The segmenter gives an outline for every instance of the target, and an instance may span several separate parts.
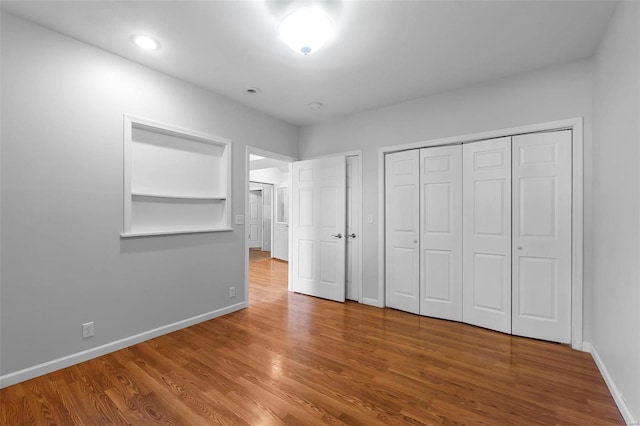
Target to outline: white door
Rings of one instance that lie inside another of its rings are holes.
[[[248,222],[249,230],[249,248],[262,248],[262,190],[249,190],[249,218]]]
[[[419,203],[419,149],[389,154],[385,156],[385,288],[386,306],[417,314],[420,306],[419,287],[419,216],[420,212]]]
[[[511,334],[511,137],[464,144],[463,149],[463,322]]]
[[[272,258],[273,257],[281,260],[288,261],[289,229],[289,193],[287,185],[277,185],[275,188],[275,200],[274,204],[275,210],[275,215]]]
[[[420,314],[449,320],[462,321],[462,145],[420,149],[420,217],[421,223],[420,254]]]
[[[572,135],[570,130],[513,136],[513,236],[512,277],[513,305],[512,334],[566,343],[571,341],[571,211],[572,207],[571,176]]]
[[[269,184],[262,184],[262,190],[263,218],[262,222],[263,226],[263,230],[262,235],[263,235],[262,248],[263,251],[272,252],[272,242],[273,198],[273,185]]]
[[[346,192],[345,156],[340,156],[296,162],[293,165],[292,190],[292,216],[291,220],[293,245],[291,253],[292,263],[292,281],[293,291],[342,302],[345,300]]]
[[[361,242],[360,227],[361,218],[360,205],[361,194],[360,171],[360,156],[350,156],[346,158],[346,222],[347,235],[346,248],[346,299],[359,301],[360,297],[360,246]]]

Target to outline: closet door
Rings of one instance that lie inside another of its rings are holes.
[[[513,276],[513,316],[512,320],[513,334],[565,343],[569,343],[571,338],[571,201],[571,130],[515,136],[513,140],[513,256],[512,260]]]
[[[420,314],[444,319],[462,321],[462,145],[420,149],[420,218],[421,222],[420,255]]]
[[[385,162],[385,278],[386,306],[417,314],[420,306],[419,289],[419,178],[419,150],[412,150],[385,155]]]
[[[507,333],[511,333],[511,137],[506,137],[467,144],[463,145],[463,322]]]

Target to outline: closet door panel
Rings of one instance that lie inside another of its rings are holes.
[[[571,338],[571,223],[571,130],[515,136],[513,142],[513,294],[513,334],[565,343],[569,343]]]
[[[412,150],[385,155],[385,230],[385,290],[386,306],[417,314],[419,313],[419,200],[419,150]]]
[[[507,333],[511,333],[511,137],[497,139],[465,144],[463,149],[463,322]]]
[[[420,149],[420,193],[421,197],[420,208],[421,227],[420,250],[420,314],[444,319],[462,321],[462,145]]]

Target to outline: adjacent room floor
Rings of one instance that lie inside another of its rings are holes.
[[[2,389],[0,423],[6,425],[80,424],[91,425],[115,424],[238,425],[303,424],[342,423],[352,425],[398,424],[490,424],[499,425],[624,424],[612,398],[590,355],[561,345],[506,335],[459,323],[443,321],[349,302],[342,304],[287,292],[287,263],[269,258],[268,253],[251,251],[250,307],[21,384]]]

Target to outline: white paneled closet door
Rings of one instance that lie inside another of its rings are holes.
[[[571,343],[571,261],[572,193],[571,184],[572,131],[562,131],[513,136],[513,252],[512,261],[513,275],[512,279],[513,301],[512,334],[566,343]]]
[[[385,288],[386,306],[417,314],[420,308],[419,283],[419,216],[420,212],[419,203],[419,149],[389,154],[385,156],[385,266]]]
[[[420,219],[421,223],[420,254],[420,314],[449,320],[462,321],[462,145],[456,145],[420,149]]]
[[[489,140],[465,144],[463,150],[463,322],[511,334],[511,164],[511,136]]]

